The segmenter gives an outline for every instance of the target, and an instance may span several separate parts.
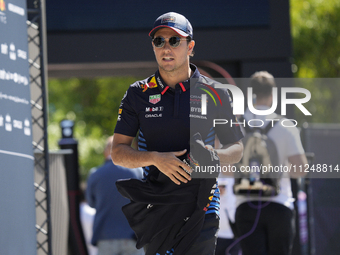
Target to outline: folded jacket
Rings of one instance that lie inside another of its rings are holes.
[[[116,182],[117,189],[123,196],[131,200],[130,204],[124,205],[122,209],[131,227],[135,233],[137,238],[136,248],[141,248],[147,245],[146,255],[154,255],[158,253],[162,255],[174,248],[174,254],[184,254],[194,242],[198,236],[203,225],[205,213],[210,202],[216,187],[216,178],[198,179],[193,179],[187,183],[183,183],[179,186],[175,184],[161,172],[157,175],[151,175],[144,181],[134,179],[120,180]]]

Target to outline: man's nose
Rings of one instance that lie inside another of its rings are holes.
[[[165,44],[163,47],[165,50],[171,50],[171,47],[168,39],[167,41],[166,39]]]

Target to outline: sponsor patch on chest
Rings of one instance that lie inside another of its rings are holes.
[[[149,98],[149,102],[153,104],[156,104],[161,101],[161,94],[158,94],[154,95],[150,95]]]

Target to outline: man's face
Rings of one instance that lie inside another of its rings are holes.
[[[168,39],[174,36],[180,36],[176,32],[169,28],[162,28],[155,33],[154,38],[159,37],[166,38],[166,43],[162,48],[158,48],[153,45],[153,49],[155,54],[156,60],[158,64],[160,69],[166,72],[180,71],[183,67],[183,71],[189,64],[189,56],[193,49],[194,45],[194,41],[192,41],[188,44],[186,40],[182,40],[178,46],[174,48],[170,46]],[[181,39],[185,39],[183,36]]]

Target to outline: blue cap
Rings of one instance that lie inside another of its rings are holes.
[[[156,19],[154,23],[153,28],[149,33],[149,36],[153,38],[154,34],[160,29],[165,27],[169,28],[173,30],[179,35],[183,37],[188,37],[189,35],[192,39],[193,37],[193,31],[192,27],[190,23],[183,15],[173,12],[169,12],[162,15]]]

